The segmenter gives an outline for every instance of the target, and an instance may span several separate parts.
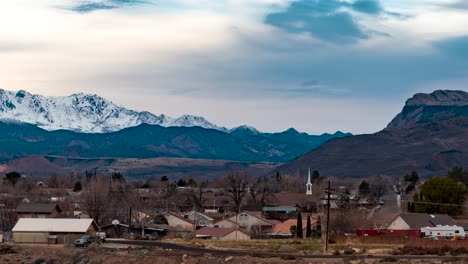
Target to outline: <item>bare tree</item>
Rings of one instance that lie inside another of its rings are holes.
[[[187,190],[184,194],[186,198],[186,201],[187,205],[191,206],[197,211],[198,211],[203,208],[203,206],[207,199],[204,197],[204,193],[203,189],[209,184],[205,181],[202,181],[195,186]]]
[[[89,216],[95,220],[98,225],[102,224],[104,220],[105,216],[107,212],[110,207],[109,200],[109,190],[110,190],[108,181],[99,177],[96,177],[89,180],[85,183],[83,193],[82,191],[81,204],[83,209]]]
[[[266,205],[269,199],[273,198],[273,189],[272,185],[273,185],[270,181],[264,180],[258,182],[251,186],[249,190],[250,196],[254,205],[258,207],[262,207]]]
[[[247,175],[238,171],[230,173],[223,178],[224,189],[227,197],[229,198],[230,203],[237,212],[239,212],[241,208],[244,198],[248,191],[249,179]]]

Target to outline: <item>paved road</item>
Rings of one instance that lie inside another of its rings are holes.
[[[353,255],[349,256],[343,255],[337,256],[333,255],[313,254],[298,254],[276,253],[265,252],[245,251],[217,250],[218,249],[201,248],[188,246],[177,244],[158,241],[146,241],[124,240],[113,240],[109,243],[130,245],[147,246],[153,246],[165,249],[178,250],[185,252],[200,253],[217,255],[228,256],[243,256],[266,257],[275,257],[294,256],[300,258],[330,259],[360,258],[377,259],[381,259],[385,257],[390,257],[387,255],[384,256],[380,255]],[[421,259],[442,260],[452,258],[452,256],[436,256],[432,255],[422,256],[404,255],[406,256],[396,255],[391,257],[398,259],[415,259],[413,260]],[[468,260],[468,258],[464,256],[463,260]]]

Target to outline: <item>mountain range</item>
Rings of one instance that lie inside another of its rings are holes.
[[[180,176],[183,171],[209,175],[220,174],[238,167],[261,175],[281,163],[287,162],[295,158],[333,138],[350,136],[352,134],[339,132],[333,134],[311,135],[299,132],[292,128],[280,133],[263,133],[252,127],[242,126],[230,130],[215,125],[200,117],[186,115],[174,120],[164,115],[157,116],[147,112],[138,112],[124,108],[96,95],[76,94],[65,97],[47,97],[39,95],[33,95],[24,91],[13,92],[0,90],[0,171],[12,169],[38,174],[47,174],[53,172],[75,172],[81,170],[98,169],[104,171],[118,169],[134,176],[166,174]]]
[[[423,177],[443,176],[454,166],[468,167],[468,93],[461,91],[439,90],[429,94],[420,93],[407,100],[403,109],[388,125],[385,129],[374,134],[360,135],[333,139],[277,169],[282,173],[291,174],[305,174],[308,168],[319,170],[322,175],[341,177],[365,177],[383,175],[398,177],[415,170]]]
[[[97,95],[79,93],[68,96],[54,96],[48,97],[29,93],[23,90],[17,92],[0,89],[0,119],[32,124],[47,130],[57,130],[61,129],[87,133],[101,133],[114,132],[125,128],[137,126],[141,124],[146,124],[159,125],[165,127],[170,127],[179,126],[188,127],[197,126],[205,128],[227,131],[227,129],[208,122],[205,118],[197,116],[185,115],[175,119],[162,114],[158,116],[148,112],[139,112],[127,109]]]

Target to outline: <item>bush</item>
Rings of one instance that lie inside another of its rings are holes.
[[[383,257],[385,258],[380,259],[380,262],[386,263],[391,262],[396,262],[398,261],[397,258],[389,256],[387,257]]]
[[[9,254],[13,254],[17,253],[15,249],[12,246],[8,245],[1,245],[0,248],[0,255]]]

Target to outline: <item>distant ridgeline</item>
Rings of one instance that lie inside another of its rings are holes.
[[[350,137],[333,139],[298,158],[291,162],[280,167],[281,173],[304,173],[309,167],[320,171],[322,175],[342,177],[364,177],[384,175],[401,177],[410,171],[416,171],[423,177],[445,176],[447,171],[456,166],[468,168],[468,93],[461,91],[454,91],[444,90],[426,94],[417,94],[408,99],[403,109],[388,125],[384,130],[371,135],[358,135]]]

